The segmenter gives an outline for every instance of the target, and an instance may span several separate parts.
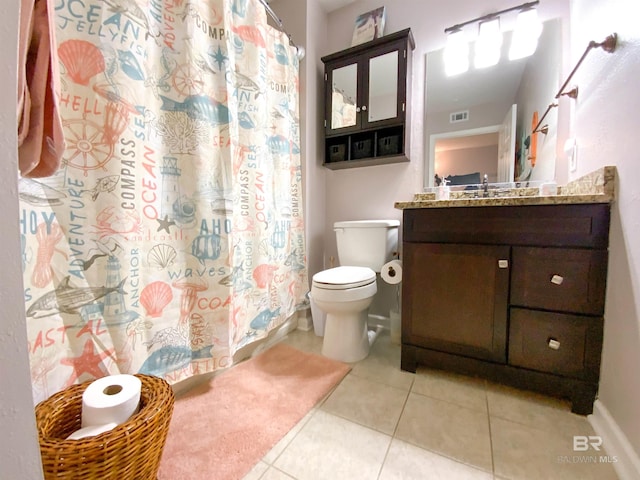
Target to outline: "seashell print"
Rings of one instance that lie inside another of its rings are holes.
[[[133,80],[137,80],[141,81],[145,79],[144,73],[141,67],[134,54],[130,51],[118,50],[118,59],[122,70],[127,76]]]
[[[279,267],[277,266],[266,264],[262,264],[255,268],[253,272],[253,278],[255,281],[258,288],[267,288],[273,277],[275,271],[277,271]]]
[[[155,281],[145,286],[142,291],[140,297],[140,302],[143,306],[147,314],[151,317],[156,318],[161,316],[165,307],[170,303],[173,298],[173,294],[171,288],[167,283],[160,281]]]
[[[58,53],[60,60],[64,65],[68,75],[75,83],[86,86],[91,78],[105,70],[105,64],[103,55],[99,48],[90,42],[76,39],[72,39],[61,43],[58,49]]]
[[[167,244],[156,244],[150,251],[147,257],[147,260],[150,265],[160,269],[163,269],[173,264],[176,258],[177,254],[175,248]]]

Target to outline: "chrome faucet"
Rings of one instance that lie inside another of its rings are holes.
[[[483,188],[483,197],[487,197],[489,196],[488,187],[488,175],[486,174],[484,174],[483,183],[482,182]]]

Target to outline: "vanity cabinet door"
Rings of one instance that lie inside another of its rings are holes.
[[[406,106],[406,81],[407,55],[406,40],[401,40],[388,44],[380,45],[356,56],[337,59],[325,65],[326,135],[341,134],[369,128],[375,128],[397,124],[404,121]]]
[[[403,281],[403,315],[402,338],[403,343],[445,352],[502,363],[506,362],[506,349],[510,247],[503,246],[416,243],[403,243],[405,277]]]
[[[338,60],[327,66],[325,75],[327,87],[325,93],[326,115],[326,134],[337,133],[345,133],[357,131],[361,128],[361,117],[360,113],[362,104],[362,59],[347,58]]]

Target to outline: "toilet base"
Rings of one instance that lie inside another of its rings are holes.
[[[351,363],[359,361],[367,357],[369,353],[370,341],[367,326],[368,312],[368,308],[363,311],[355,313],[347,314],[343,313],[339,315],[328,313],[325,322],[325,329],[322,350],[322,355],[333,359],[347,363]]]

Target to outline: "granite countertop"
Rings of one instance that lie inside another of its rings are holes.
[[[469,198],[469,193],[453,192],[448,200],[437,200],[435,193],[416,193],[412,201],[404,202],[396,202],[393,206],[397,209],[458,207],[481,206],[514,206],[537,205],[572,204],[609,203],[615,199],[614,190],[616,171],[615,166],[606,166],[571,182],[564,186],[559,185],[557,195],[540,195],[538,188],[515,188],[500,192],[502,196],[483,198]]]

